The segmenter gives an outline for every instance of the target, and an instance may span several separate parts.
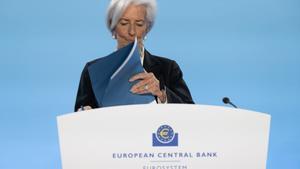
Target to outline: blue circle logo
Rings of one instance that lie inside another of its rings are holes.
[[[173,140],[175,135],[174,132],[174,131],[170,126],[166,125],[163,125],[159,127],[156,134],[158,141],[164,144],[169,143]]]

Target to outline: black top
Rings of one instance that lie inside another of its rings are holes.
[[[175,61],[165,58],[157,56],[152,55],[147,51],[145,49],[145,53],[143,65],[144,69],[148,72],[152,72],[155,76],[160,82],[160,88],[166,90],[167,99],[168,103],[183,103],[194,104],[189,90],[184,80],[183,79],[183,75],[181,69]],[[88,67],[96,61],[91,61],[86,64],[82,72],[79,85],[75,106],[75,112],[82,106],[90,106],[93,108],[98,108],[99,106],[93,92],[92,86],[89,75],[88,71]]]

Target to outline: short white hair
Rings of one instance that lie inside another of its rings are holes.
[[[147,28],[146,32],[148,33],[150,31],[154,24],[156,13],[157,8],[156,1],[157,0],[111,0],[111,1],[108,7],[106,19],[106,23],[108,28],[112,34],[114,34],[115,28],[119,21],[119,20],[125,11],[128,7],[128,6],[133,4],[136,5],[144,5],[146,9],[146,16]]]

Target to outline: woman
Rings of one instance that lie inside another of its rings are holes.
[[[118,49],[123,47],[132,42],[137,38],[141,56],[141,61],[146,72],[137,74],[128,80],[131,82],[138,80],[140,81],[131,87],[131,92],[137,94],[143,94],[147,93],[155,96],[157,103],[194,103],[188,88],[183,80],[182,73],[177,63],[172,60],[150,54],[144,47],[143,41],[153,26],[156,12],[156,0],[112,0],[108,8],[107,19],[107,25],[112,34],[113,38],[116,39]],[[96,100],[95,95],[93,92],[88,70],[88,68],[93,62],[86,63],[86,65],[82,73],[79,86],[75,107],[75,111],[83,109],[86,110],[100,107]]]

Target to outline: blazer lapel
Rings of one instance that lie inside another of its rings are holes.
[[[153,72],[155,74],[159,74],[160,72],[160,62],[159,62],[145,49],[144,59],[143,66],[147,72]]]
[[[163,72],[161,72],[162,68],[161,62],[160,61],[156,59],[156,57],[152,55],[145,49],[144,62],[143,66],[147,72],[152,72],[155,76],[160,82],[160,88],[163,89],[164,89],[165,84],[164,75],[163,77]]]

